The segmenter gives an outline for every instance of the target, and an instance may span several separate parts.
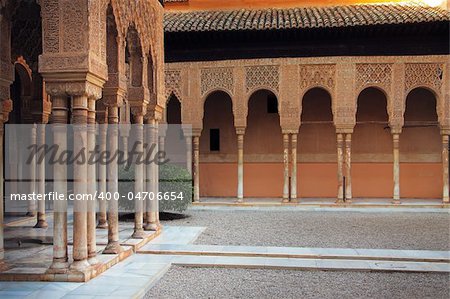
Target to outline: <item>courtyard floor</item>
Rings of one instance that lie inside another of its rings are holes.
[[[378,298],[449,298],[450,248],[450,211],[446,208],[310,208],[290,206],[267,207],[253,206],[205,206],[193,205],[186,213],[186,218],[163,222],[163,233],[139,249],[136,253],[99,276],[86,283],[28,282],[0,282],[0,298],[208,298],[334,298],[338,297],[357,298],[365,297]],[[124,223],[127,233],[132,223]]]

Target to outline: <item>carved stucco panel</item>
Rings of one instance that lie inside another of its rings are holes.
[[[181,87],[182,81],[181,70],[166,70],[165,73],[165,91],[167,100],[173,93],[180,101],[182,98],[182,91]]]
[[[210,92],[216,90],[222,90],[228,92],[232,96],[234,93],[234,76],[232,68],[206,68],[201,70],[201,95],[204,96]]]
[[[441,88],[443,83],[443,79],[444,65],[437,63],[405,63],[405,90],[407,94],[412,90],[417,87],[427,87],[434,91],[437,95],[441,95]]]
[[[303,92],[315,87],[320,87],[325,88],[329,93],[333,94],[336,82],[336,64],[327,64],[315,65],[311,65],[300,65],[299,69],[300,85]]]
[[[272,91],[278,94],[279,88],[279,65],[265,65],[263,66],[251,66],[245,67],[246,71],[246,89],[247,93],[251,93],[259,89],[267,89]]]

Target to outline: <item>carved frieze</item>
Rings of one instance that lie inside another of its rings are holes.
[[[370,86],[378,86],[382,87],[386,90],[389,90],[391,88],[392,76],[392,64],[378,63],[365,63],[363,64],[356,64],[356,86],[357,90],[361,90],[365,87]]]
[[[420,86],[426,86],[434,90],[435,92],[440,93],[441,88],[443,83],[443,65],[436,63],[407,63],[405,66],[405,92],[407,93],[413,89]]]
[[[181,90],[181,70],[166,70],[165,73],[165,83],[166,95],[167,99],[172,93],[180,100],[182,98],[181,95],[182,95]]]
[[[264,66],[252,66],[246,67],[246,89],[247,93],[255,90],[258,88],[267,88],[273,90],[277,92],[279,91],[279,77],[280,79],[279,70],[279,66],[271,65]]]
[[[300,87],[304,90],[314,87],[321,86],[326,88],[331,91],[335,88],[335,80],[336,68],[334,64],[323,64],[321,65],[300,65],[299,71],[300,75]]]
[[[208,68],[201,70],[201,92],[202,96],[213,90],[220,89],[227,91],[231,94],[234,94],[234,83],[233,68]]]

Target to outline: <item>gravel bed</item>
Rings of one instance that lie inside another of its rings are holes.
[[[450,298],[448,275],[444,274],[388,273],[374,272],[335,272],[313,271],[266,270],[252,269],[191,268],[177,267],[173,266],[163,278],[148,292],[144,298],[277,298],[413,298]]]
[[[185,212],[191,217],[170,221],[163,221],[163,225],[184,226],[199,226],[207,227],[194,244],[264,246],[295,247],[344,248],[401,249],[432,250],[450,250],[450,215],[446,213],[383,213],[296,211],[226,211],[189,210]]]

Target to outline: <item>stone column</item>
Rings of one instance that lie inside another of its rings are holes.
[[[156,231],[160,228],[159,217],[158,187],[158,165],[151,161],[151,164],[146,166],[146,188],[149,193],[149,197],[146,203],[146,223],[144,229],[148,231]],[[147,141],[149,148],[154,150],[152,150],[150,152],[154,158],[158,151],[158,131],[157,120],[151,117],[147,118]]]
[[[53,260],[48,272],[51,273],[66,273],[68,270],[68,256],[67,233],[67,200],[55,200],[53,204]],[[52,96],[52,112],[51,116],[53,135],[53,143],[59,147],[59,153],[61,153],[67,149],[67,130],[66,126],[68,121],[68,100],[66,95]],[[67,199],[67,165],[63,163],[55,163],[53,166],[53,192],[64,195]]]
[[[196,202],[200,202],[200,198],[199,173],[199,166],[200,162],[199,161],[200,157],[199,148],[199,144],[200,134],[195,134],[197,135],[193,135],[192,139],[193,149],[193,171],[192,169],[193,179],[194,188],[193,201]]]
[[[36,183],[37,189],[37,193],[43,195],[45,194],[45,177],[46,179],[45,172],[45,158],[41,161],[37,161],[36,167],[37,169],[37,178]],[[46,228],[49,226],[46,220],[45,201],[43,196],[38,202],[38,206],[37,221],[35,228]],[[40,147],[44,146],[46,142],[45,137],[46,124],[44,123],[39,125],[37,129],[37,146]]]
[[[99,263],[96,257],[97,253],[96,240],[96,201],[95,194],[97,189],[96,178],[96,164],[88,160],[87,171],[87,194],[91,195],[92,199],[88,200],[87,205],[87,230],[88,252],[88,263],[92,265]],[[88,125],[87,138],[88,144],[87,151],[91,153],[95,152],[96,140],[96,101],[94,98],[88,98],[88,114],[87,121]]]
[[[343,134],[341,133],[337,133],[337,169],[338,189],[337,202],[339,203],[343,202],[343,173],[344,153],[344,145]]]
[[[88,240],[87,231],[88,225],[87,218],[88,204],[86,198],[82,200],[75,200],[73,207],[73,262],[69,268],[78,271],[83,271],[90,265],[87,261],[88,257]],[[76,95],[72,97],[72,120],[74,127],[74,131],[73,136],[74,140],[73,145],[73,150],[76,155],[84,150],[88,148],[87,124],[88,106],[88,97],[85,95]],[[88,172],[87,162],[83,163],[78,159],[73,165],[73,177],[74,181],[73,188],[73,192],[75,196],[87,195],[87,170]]]
[[[107,202],[105,199],[107,189],[106,186],[106,164],[103,162],[98,163],[98,193],[101,194],[100,200],[98,201],[99,205],[98,222],[97,228],[101,229],[105,229],[108,227],[107,220]],[[98,127],[99,149],[101,153],[106,153],[107,133],[107,124],[100,124]]]
[[[283,198],[282,201],[284,203],[288,203],[289,201],[289,134],[285,133],[283,133],[283,148],[284,148],[283,152],[284,172]]]
[[[192,136],[187,136],[185,137],[186,141],[186,148],[187,150],[186,155],[186,167],[188,172],[192,175],[192,140]]]
[[[237,137],[238,159],[238,179],[237,198],[237,202],[243,202],[244,200],[244,146],[244,138],[245,128],[238,128],[236,129]]]
[[[393,204],[400,204],[400,154],[399,150],[400,136],[399,132],[394,131],[392,132],[393,142],[393,179],[394,183],[393,198]]]
[[[444,203],[448,203],[450,202],[449,191],[449,135],[443,133],[442,136],[442,156],[443,178],[443,201]]]
[[[30,165],[26,165],[27,163],[26,161],[22,161],[24,162],[26,168],[28,168],[28,174],[23,175],[22,178],[27,178],[29,181],[28,186],[29,194],[32,194],[36,192],[36,156],[34,155],[29,164]],[[30,216],[34,217],[36,215],[37,207],[36,201],[32,200],[28,200],[28,211],[27,215]],[[37,144],[37,129],[36,124],[32,124],[34,125],[31,125],[30,136],[30,144],[34,145]]]
[[[297,133],[293,133],[292,135],[291,133],[291,202],[298,202],[297,197]]]
[[[110,200],[108,203],[108,211],[107,215],[108,219],[108,243],[103,253],[106,254],[116,254],[120,253],[122,249],[120,245],[119,234],[118,201],[114,200]],[[118,114],[118,107],[114,105],[108,106],[108,130],[107,147],[109,152],[113,155],[118,152],[118,123],[119,119]],[[109,192],[113,195],[118,192],[118,164],[117,155],[114,159],[107,164],[107,192]]]
[[[145,239],[145,233],[143,227],[143,202],[140,197],[143,196],[144,186],[143,178],[144,166],[142,162],[144,159],[144,149],[143,145],[144,139],[143,125],[144,117],[144,113],[141,111],[135,111],[139,109],[132,108],[134,122],[133,129],[135,137],[134,139],[135,145],[135,153],[133,153],[134,157],[130,157],[134,162],[134,192],[135,196],[134,200],[135,206],[135,213],[134,230],[132,238],[137,239]]]
[[[345,159],[346,179],[346,202],[350,203],[352,200],[352,194],[351,173],[351,138],[352,134],[348,133],[345,136]]]

